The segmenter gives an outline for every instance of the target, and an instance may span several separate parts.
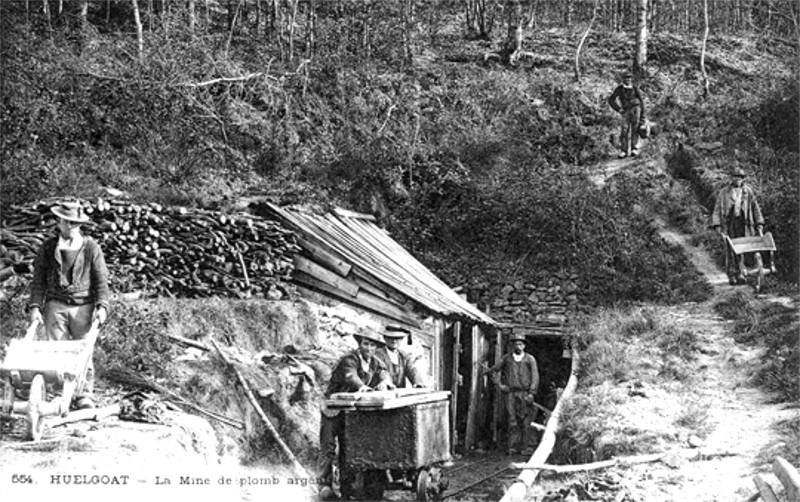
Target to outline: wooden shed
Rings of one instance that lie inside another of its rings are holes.
[[[481,362],[487,360],[489,349],[488,336],[495,333],[496,322],[437,277],[377,225],[374,217],[338,208],[327,212],[314,211],[303,207],[279,207],[269,203],[251,205],[254,212],[279,221],[296,233],[302,251],[294,257],[295,270],[293,278],[300,290],[321,294],[367,312],[385,326],[399,326],[409,330],[415,343],[419,343],[434,387],[439,390],[450,390],[453,394],[453,433],[460,432],[468,445],[473,442],[481,421],[486,422],[491,411],[482,395],[488,380],[480,369]]]

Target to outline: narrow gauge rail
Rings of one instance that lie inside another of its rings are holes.
[[[503,453],[489,453],[480,455],[474,454],[457,459],[452,467],[444,469],[443,474],[449,479],[449,487],[442,495],[442,499],[449,502],[466,501],[490,501],[495,502],[500,499],[507,488],[511,485],[518,474],[518,472],[510,468],[510,463],[524,461],[527,457],[520,455],[507,455]]]

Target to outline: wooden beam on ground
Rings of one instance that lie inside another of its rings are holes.
[[[579,368],[580,356],[577,349],[572,347],[572,356],[571,374],[567,384],[548,421],[539,446],[529,460],[528,464],[535,465],[544,464],[554,448],[559,419],[566,401],[574,392],[577,386],[577,376]],[[518,477],[514,483],[503,496],[500,502],[521,502],[526,499],[528,489],[538,477],[540,470],[534,469],[525,469]]]
[[[211,349],[206,345],[200,342],[193,340],[177,335],[167,334],[163,334],[168,338],[173,341],[195,348],[205,351],[210,351]]]
[[[99,421],[109,416],[115,415],[119,415],[120,411],[120,407],[117,403],[106,407],[80,410],[68,413],[66,417],[61,417],[48,423],[48,427],[52,428],[81,421]]]
[[[756,474],[753,479],[756,486],[758,490],[758,495],[766,502],[780,502],[774,491],[770,485],[758,474]],[[797,500],[795,499],[789,499],[792,500]]]
[[[793,466],[784,458],[777,456],[773,463],[773,471],[776,476],[782,483],[789,502],[796,502],[800,501],[800,474],[797,469]]]
[[[280,449],[289,460],[297,474],[307,479],[311,479],[308,473],[305,469],[299,462],[296,457],[275,428],[261,407],[246,380],[240,371],[230,360],[214,340],[210,338],[210,342],[223,361],[233,370],[247,397],[261,419],[267,430],[278,445]],[[313,490],[316,491],[315,487],[311,486]]]

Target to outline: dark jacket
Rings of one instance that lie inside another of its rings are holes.
[[[626,112],[635,106],[639,106],[641,109],[641,116],[644,117],[645,113],[644,101],[641,92],[638,87],[634,85],[630,89],[622,85],[619,85],[608,99],[609,106],[618,112]]]
[[[742,209],[745,226],[745,236],[751,236],[755,235],[755,227],[764,224],[764,219],[759,205],[756,199],[755,191],[748,184],[742,184]],[[733,200],[731,196],[732,185],[722,188],[718,194],[712,216],[711,227],[721,226],[726,233],[730,233],[729,226],[729,217],[733,204]]]
[[[531,354],[525,353],[523,359],[519,362],[514,361],[512,354],[505,354],[497,364],[490,369],[491,372],[500,373],[499,378],[493,380],[497,384],[501,383],[507,385],[511,391],[525,391],[533,393],[537,392],[539,384],[539,376],[537,362]]]
[[[385,346],[376,351],[376,355],[386,367],[391,377],[393,384],[398,388],[405,388],[407,378],[413,385],[421,384],[424,385],[424,378],[422,373],[416,365],[412,356],[402,351],[398,350],[398,364],[393,364],[389,357],[388,350]]]
[[[75,305],[80,305],[92,303],[108,308],[109,293],[108,278],[109,274],[101,248],[91,237],[84,236],[84,241],[76,256],[71,275],[65,279],[62,270],[61,253],[56,249],[60,237],[56,236],[48,239],[44,242],[34,262],[34,266],[29,307],[42,307],[47,300],[56,300]]]
[[[378,357],[373,357],[370,363],[369,371],[365,372],[361,366],[358,350],[354,350],[341,358],[334,369],[331,376],[329,384],[325,393],[326,398],[330,397],[332,394],[342,392],[356,392],[365,385],[371,388],[375,388],[381,382],[391,383],[391,378],[385,366]]]

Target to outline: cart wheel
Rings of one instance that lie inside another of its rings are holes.
[[[5,416],[10,416],[13,412],[13,406],[15,394],[14,393],[14,387],[12,382],[11,377],[8,377],[4,383],[4,390],[3,395],[2,408],[0,411]]]
[[[46,390],[44,378],[41,374],[37,374],[32,380],[29,394],[28,405],[28,410],[29,438],[36,442],[42,437],[44,417],[40,416],[40,404],[44,402],[46,398]]]
[[[421,469],[417,475],[416,488],[417,501],[428,501],[432,500],[432,487],[429,472],[427,469]]]

